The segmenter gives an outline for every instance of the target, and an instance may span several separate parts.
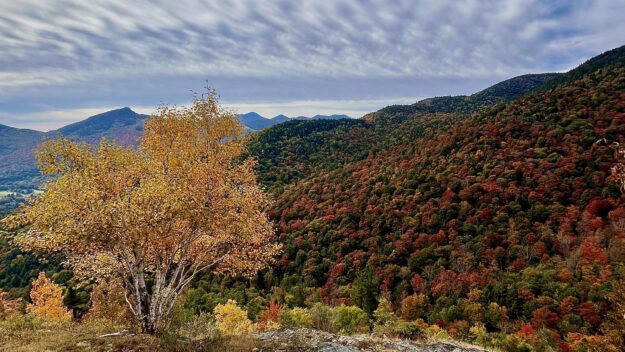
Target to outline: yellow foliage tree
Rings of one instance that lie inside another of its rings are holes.
[[[190,107],[160,107],[155,115],[145,122],[144,135],[138,148],[126,148],[102,141],[97,148],[63,139],[46,141],[36,155],[42,172],[59,176],[45,185],[45,192],[4,222],[13,227],[28,226],[17,240],[23,249],[64,253],[78,274],[101,280],[116,276],[124,283],[126,301],[145,333],[154,333],[165,326],[178,296],[199,272],[210,271],[217,274],[237,274],[251,276],[272,261],[280,248],[273,240],[273,228],[263,211],[266,204],[266,197],[256,182],[254,160],[242,158],[244,147],[243,126],[233,114],[221,108],[213,91],[195,98]]]
[[[45,273],[40,272],[39,277],[32,282],[32,288],[30,292],[30,296],[32,303],[28,305],[28,312],[36,316],[55,322],[67,322],[71,320],[72,316],[71,312],[65,307],[63,305],[62,300],[63,302],[62,288],[46,277]]]
[[[254,326],[252,322],[248,319],[246,311],[239,307],[236,302],[232,300],[228,300],[227,304],[218,304],[214,310],[215,317],[218,329],[223,335],[230,336],[235,336],[244,335],[253,332]]]

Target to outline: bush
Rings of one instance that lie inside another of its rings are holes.
[[[258,318],[258,327],[260,331],[264,331],[276,329],[280,327],[279,320],[279,316],[283,309],[282,306],[272,301],[267,308],[259,313]]]
[[[134,318],[124,298],[124,289],[119,282],[103,282],[93,286],[91,294],[91,307],[86,315],[84,316],[83,321],[109,321],[116,324],[128,324],[128,322],[132,322]]]
[[[0,335],[9,332],[23,331],[34,330],[39,329],[43,327],[42,320],[30,314],[17,314],[6,317],[4,320],[0,320]]]
[[[518,352],[529,352],[533,350],[531,346],[525,341],[516,336],[503,333],[488,333],[486,329],[483,325],[476,325],[469,329],[471,335],[474,343],[483,347],[499,349],[503,351]]]
[[[427,327],[424,331],[427,337],[434,340],[451,340],[452,338],[448,333],[447,331],[441,328],[437,325],[432,325],[428,327]]]
[[[427,303],[427,297],[423,294],[414,295],[408,296],[402,300],[400,308],[401,317],[405,320],[412,321],[418,319],[422,314]]]
[[[393,321],[384,325],[380,325],[376,326],[374,330],[376,333],[398,338],[407,339],[420,339],[424,337],[424,332],[420,325],[416,322],[397,321]]]
[[[230,300],[225,304],[219,304],[215,307],[214,311],[217,328],[224,336],[238,336],[247,334],[253,332],[254,326],[247,316],[247,312],[238,306],[235,301]]]
[[[290,327],[305,328],[309,328],[313,327],[313,322],[312,315],[309,310],[305,308],[296,307],[289,310],[282,310],[279,314],[279,321],[280,325]]]
[[[71,321],[72,315],[70,311],[62,305],[63,299],[62,288],[46,277],[45,273],[41,272],[38,277],[32,283],[32,288],[30,294],[32,304],[28,304],[28,312],[31,313],[37,317],[57,323],[62,323]]]
[[[363,310],[355,306],[348,306],[342,305],[333,309],[334,322],[340,333],[343,334],[366,333],[369,329],[369,319],[367,313]]]
[[[23,303],[22,299],[10,300],[6,298],[5,299],[6,293],[0,289],[0,320],[1,320],[13,315],[19,314],[20,307]]]
[[[195,316],[195,318],[185,323],[179,328],[178,333],[182,336],[189,339],[194,340],[201,340],[214,339],[218,337],[218,330],[216,326],[215,322],[212,316],[202,312],[199,316]]]
[[[335,325],[334,318],[333,309],[321,303],[315,303],[309,310],[311,314],[312,322],[314,328],[316,329],[333,333],[337,332],[336,323]]]
[[[375,326],[383,326],[395,323],[397,319],[392,309],[391,303],[389,301],[385,296],[380,301],[377,308],[374,312]]]

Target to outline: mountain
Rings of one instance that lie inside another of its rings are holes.
[[[608,298],[625,269],[625,232],[622,224],[625,213],[625,198],[610,177],[610,168],[620,161],[612,147],[595,142],[604,138],[611,142],[625,143],[625,51],[621,48],[593,59],[568,73],[545,76],[523,76],[466,97],[435,98],[410,105],[383,109],[352,125],[327,124],[330,121],[290,122],[261,131],[250,142],[251,152],[259,159],[259,179],[276,197],[269,214],[277,225],[277,234],[284,246],[284,252],[273,271],[263,277],[262,287],[278,286],[293,306],[317,299],[330,304],[375,302],[383,296],[391,299],[393,305],[404,310],[414,309],[410,316],[444,328],[454,334],[468,333],[469,326],[480,325],[492,333],[516,335],[537,350],[572,350],[587,338],[600,340],[602,332],[611,327],[601,318],[613,309]]]
[[[46,133],[27,129],[19,129],[0,125],[0,190],[25,191],[36,188],[44,181],[36,166],[35,159],[33,153],[38,144],[46,138],[54,138],[62,136],[91,143],[98,143],[103,137],[124,145],[136,145],[143,131],[143,123],[149,116],[136,113],[129,108],[123,108],[106,112]]]
[[[249,113],[238,115],[239,118],[245,127],[252,131],[260,130],[285,122],[295,120],[337,120],[350,118],[346,115],[316,115],[312,117],[300,116],[291,118],[284,115],[278,115],[273,118],[266,118],[255,112],[249,112]]]
[[[37,145],[47,138],[56,138],[61,136],[90,143],[96,143],[105,138],[124,145],[137,145],[143,132],[143,125],[149,115],[139,114],[127,107],[113,110],[89,117],[83,120],[46,133],[27,129],[21,129],[0,125],[0,190],[26,191],[37,188],[43,180],[35,164],[35,159],[33,153]],[[260,130],[283,122],[299,120],[333,120],[349,118],[345,115],[318,115],[311,117],[302,116],[294,118],[290,118],[284,115],[279,115],[271,119],[266,118],[253,112],[238,116],[249,131]]]
[[[407,115],[419,112],[436,113],[470,113],[475,112],[483,108],[510,101],[536,89],[561,76],[561,74],[555,73],[545,73],[543,74],[530,74],[518,76],[501,82],[469,96],[452,96],[428,98],[411,105],[392,105],[384,108],[378,111],[377,115],[384,114],[392,115],[396,118],[400,115]]]
[[[356,161],[394,145],[413,142],[415,138],[423,134],[429,129],[438,125],[448,125],[448,120],[484,109],[492,108],[496,104],[505,103],[530,92],[558,77],[560,74],[547,73],[524,75],[512,78],[496,84],[470,96],[454,96],[429,98],[410,105],[393,105],[366,115],[362,119],[352,120],[339,119],[342,115],[334,115],[325,118],[305,119],[298,124],[294,121],[265,129],[252,136],[248,145],[248,153],[259,160],[259,179],[269,190],[280,193],[284,186],[309,175],[316,170],[326,170],[342,166],[346,163]],[[340,122],[331,121],[338,117]]]
[[[7,185],[12,185],[18,188],[32,188],[38,178],[39,174],[38,170],[34,167],[35,161],[34,156],[32,152],[34,147],[41,142],[46,133],[27,129],[19,129],[3,125],[0,125],[0,191],[8,189]]]
[[[143,132],[143,124],[149,115],[138,114],[126,106],[125,108],[113,110],[96,115],[75,123],[66,126],[54,131],[49,132],[48,136],[54,136],[59,135],[76,140],[82,140],[91,143],[99,142],[103,138],[113,140],[124,145],[136,145]]]
[[[239,115],[239,120],[240,118],[242,124],[251,130],[260,130],[281,122],[287,121],[288,118],[285,116],[279,120],[274,120],[266,118],[254,112],[250,112],[245,114]]]
[[[39,142],[45,133],[28,129],[19,129],[0,124],[0,153],[7,154],[10,152],[14,152],[28,146]]]
[[[325,115],[321,115],[317,114],[312,117],[301,116],[295,117],[292,119],[301,120],[337,120],[350,118],[348,115],[342,114]],[[285,115],[280,115],[283,116]]]
[[[625,45],[617,48],[610,50],[588,60],[579,66],[565,73],[558,76],[547,84],[540,87],[540,90],[544,90],[551,89],[559,85],[572,82],[580,79],[598,70],[625,66]]]
[[[617,330],[606,317],[616,313],[611,297],[622,287],[625,270],[625,197],[610,175],[611,168],[622,160],[613,143],[625,144],[625,50],[621,47],[592,59],[567,73],[519,76],[468,96],[431,98],[409,105],[387,107],[360,119],[291,119],[249,135],[248,153],[259,160],[258,178],[274,198],[267,212],[276,225],[276,236],[285,249],[273,267],[248,280],[207,275],[190,285],[186,303],[210,312],[219,295],[238,298],[257,313],[261,300],[295,308],[320,301],[335,306],[355,304],[370,313],[382,298],[389,299],[388,309],[420,327],[425,322],[433,336],[476,339],[493,348],[508,351],[584,351],[607,346],[606,332]],[[254,114],[248,120],[263,123],[262,116]]]

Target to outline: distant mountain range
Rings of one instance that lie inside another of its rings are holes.
[[[341,114],[341,115],[336,114],[332,115],[316,115],[312,117],[301,116],[295,117],[288,117],[284,115],[278,115],[272,118],[266,118],[255,112],[250,112],[248,113],[239,115],[241,122],[250,130],[260,130],[281,123],[289,121],[298,120],[337,120],[349,118],[349,116]]]
[[[143,132],[143,125],[149,115],[139,114],[127,107],[92,116],[86,119],[49,132],[44,132],[28,129],[20,129],[0,124],[0,191],[7,190],[29,190],[37,187],[43,180],[36,166],[35,159],[33,153],[36,147],[46,138],[53,138],[61,136],[90,143],[96,143],[105,138],[124,145],[137,145]],[[257,131],[280,123],[295,120],[335,120],[348,118],[348,115],[318,115],[311,117],[302,116],[290,117],[279,115],[273,118],[266,118],[254,112],[238,115],[248,132]]]

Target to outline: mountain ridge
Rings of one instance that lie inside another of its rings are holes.
[[[241,121],[245,127],[251,131],[255,131],[270,127],[280,123],[283,123],[288,121],[303,120],[311,121],[312,120],[337,120],[350,118],[348,115],[342,114],[324,115],[318,114],[311,117],[305,116],[289,117],[283,114],[278,115],[271,118],[265,117],[255,112],[250,112],[243,114],[238,114],[237,116]]]
[[[31,190],[37,188],[44,180],[37,167],[33,153],[37,146],[46,138],[56,138],[61,136],[90,143],[95,143],[105,138],[115,141],[123,145],[136,145],[141,137],[143,129],[143,122],[150,116],[139,114],[127,107],[104,112],[49,132],[44,132],[28,129],[21,129],[8,126],[0,127],[0,168],[0,190]]]
[[[35,159],[33,153],[37,145],[47,138],[65,137],[94,144],[105,138],[126,146],[138,144],[143,132],[143,125],[150,115],[136,113],[129,106],[100,113],[51,131],[45,132],[29,129],[22,129],[0,124],[0,190],[17,189],[32,189],[37,187],[43,180],[35,164]],[[345,115],[316,115],[312,117],[301,116],[290,118],[284,115],[279,115],[272,119],[266,118],[254,112],[238,115],[248,132],[259,130],[284,122],[298,120],[315,120],[320,119],[333,120],[349,117]]]

